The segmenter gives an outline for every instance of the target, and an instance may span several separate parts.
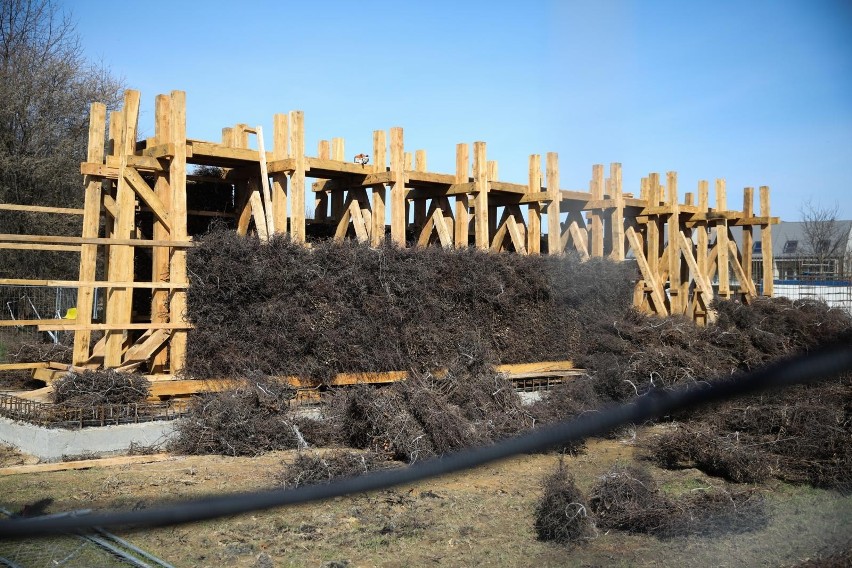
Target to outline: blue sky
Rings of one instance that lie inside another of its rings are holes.
[[[650,1],[476,2],[298,2],[66,1],[62,4],[74,13],[87,57],[101,61],[143,94],[140,133],[151,135],[154,95],[179,89],[187,91],[189,137],[218,140],[222,127],[240,122],[263,125],[270,134],[273,113],[304,109],[308,151],[315,155],[317,140],[344,136],[347,155],[371,151],[372,130],[404,126],[406,150],[427,149],[430,171],[453,172],[455,143],[486,140],[489,159],[498,160],[500,179],[526,183],[529,153],[559,152],[562,188],[586,189],[593,163],[623,162],[624,189],[638,194],[640,178],[649,172],[678,171],[680,192],[694,191],[699,179],[727,178],[730,208],[741,208],[743,186],[771,186],[773,214],[794,221],[804,200],[839,206],[839,217],[852,219],[852,2],[838,0],[715,2]]]

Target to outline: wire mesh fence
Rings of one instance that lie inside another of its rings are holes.
[[[794,300],[812,300],[823,301],[830,307],[844,310],[852,315],[852,279],[846,278],[831,278],[821,275],[816,276],[803,276],[794,280],[774,280],[774,296],[779,297],[784,297]]]
[[[0,416],[48,427],[63,428],[77,428],[146,422],[158,420],[172,420],[185,415],[189,401],[181,399],[159,402],[150,402],[119,404],[107,404],[82,407],[66,404],[47,403],[29,400],[12,395],[0,393]]]
[[[43,334],[45,338],[55,343],[65,339],[64,334],[57,332],[38,332],[37,327],[26,325],[26,320],[58,319],[67,317],[76,306],[77,300],[77,289],[65,287],[35,286],[4,285],[0,287],[0,321],[7,325],[14,321],[22,324],[13,326],[3,325],[9,334],[12,330],[19,335],[23,335],[32,340]],[[97,310],[97,290],[94,305]]]
[[[161,567],[169,567],[169,564],[132,544],[105,531],[98,531],[94,534],[84,535],[69,534],[41,539],[21,539],[0,541],[0,565],[4,566],[26,568],[45,568],[49,567],[84,568],[98,567],[109,568],[121,568],[129,566],[140,568]],[[0,518],[10,518],[15,515],[9,511],[0,507]]]

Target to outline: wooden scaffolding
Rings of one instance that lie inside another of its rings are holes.
[[[428,172],[426,151],[406,152],[402,127],[383,130],[374,131],[372,155],[347,159],[342,138],[319,141],[316,157],[306,156],[303,112],[274,115],[271,152],[265,149],[262,128],[240,124],[222,129],[221,142],[187,139],[185,92],[156,96],[154,137],[137,140],[140,93],[127,90],[122,110],[110,113],[108,133],[105,105],[92,103],[87,160],[81,166],[86,193],[83,210],[0,204],[0,209],[83,215],[81,237],[0,235],[0,247],[80,253],[78,281],[0,280],[0,284],[35,284],[77,287],[76,320],[39,320],[37,329],[74,331],[74,367],[134,369],[142,365],[152,374],[177,374],[183,366],[189,324],[185,319],[187,280],[186,250],[193,245],[189,225],[195,218],[228,217],[240,234],[254,232],[262,241],[282,232],[301,243],[317,232],[338,240],[353,238],[376,247],[388,238],[399,246],[475,247],[496,252],[556,255],[571,251],[585,259],[597,257],[636,262],[641,275],[636,284],[634,302],[642,310],[659,315],[682,314],[704,324],[709,319],[711,299],[738,297],[747,302],[758,295],[752,275],[753,230],[761,229],[763,245],[763,295],[772,296],[771,223],[768,187],[759,188],[759,216],[754,213],[754,189],[745,187],[742,211],[728,209],[725,180],[715,180],[715,203],[712,207],[706,180],[680,199],[677,173],[651,174],[641,180],[638,196],[624,192],[620,164],[594,165],[588,189],[562,189],[557,153],[545,154],[543,176],[541,155],[530,155],[527,183],[500,181],[496,162],[487,160],[486,142],[457,144],[455,173]],[[221,186],[233,197],[231,211],[188,207],[188,189],[202,184]],[[93,320],[94,289],[106,291],[102,317]],[[150,309],[134,308],[134,292],[150,294]],[[742,248],[737,245],[730,228],[742,227]],[[187,165],[220,167],[187,174]],[[312,204],[313,218],[306,216],[306,201]],[[103,332],[103,337],[93,343],[93,331]]]

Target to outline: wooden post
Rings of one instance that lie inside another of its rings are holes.
[[[762,295],[768,297],[772,297],[774,293],[774,269],[771,224],[767,224],[761,225],[761,232],[763,267],[763,286]],[[760,198],[760,213],[761,217],[770,218],[770,195],[768,186],[762,186],[759,188]]]
[[[283,172],[272,173],[272,214],[276,231],[286,234],[288,230],[288,181],[287,174]],[[287,114],[277,113],[273,115],[273,146],[272,150],[273,160],[282,160],[289,157],[288,139],[289,137],[288,118]]]
[[[669,171],[667,175],[667,193],[670,209],[670,213],[668,221],[668,244],[670,312],[674,314],[681,314],[685,309],[685,298],[681,298],[681,250],[679,242],[680,238],[679,208],[676,172]]]
[[[170,164],[169,177],[172,194],[172,239],[176,241],[188,241],[187,225],[186,174],[187,147],[186,138],[186,95],[184,91],[173,90],[171,94],[171,143],[174,144],[175,152]],[[170,346],[170,364],[172,374],[181,373],[185,364],[187,338],[187,329],[176,329],[172,331]],[[172,283],[184,284],[188,282],[185,248],[174,248],[171,253],[170,276]],[[170,316],[172,324],[186,324],[186,290],[176,289],[172,291],[170,306]]]
[[[370,230],[370,242],[372,246],[379,246],[385,238],[386,222],[386,189],[384,183],[372,186],[372,217],[371,215],[372,226]],[[373,153],[375,161],[373,170],[377,173],[383,173],[387,171],[387,144],[384,130],[378,130],[373,132]]]
[[[110,115],[108,129],[108,142],[107,151],[110,156],[117,158],[118,149],[121,144],[120,140],[124,132],[123,111],[111,111]],[[115,218],[117,214],[117,208],[115,204],[115,199],[117,192],[117,180],[107,180],[104,185],[103,196],[103,200],[105,207],[108,200],[112,202],[113,206],[113,212],[105,216],[104,223],[105,236],[111,238],[115,236]],[[109,272],[111,249],[111,245],[105,245],[103,248],[104,274],[108,276]]]
[[[394,243],[402,247],[406,245],[407,211],[405,181],[403,128],[393,126],[390,133],[390,148],[391,170],[395,175],[391,191],[391,238]]]
[[[729,255],[727,221],[724,217],[715,221],[716,233],[716,242],[719,288],[719,296],[724,299],[730,299],[731,293],[729,275]],[[726,185],[725,179],[717,179],[715,183],[717,202],[716,211],[723,212],[727,210]]]
[[[660,279],[660,274],[659,265],[661,244],[659,218],[658,214],[649,215],[647,226],[647,231],[646,256],[649,270],[655,279]],[[659,174],[655,173],[650,173],[648,177],[648,205],[655,208],[659,203]]]
[[[157,95],[155,105],[155,138],[157,144],[167,144],[171,136],[171,98],[167,95]],[[152,250],[152,282],[163,282],[168,281],[170,273],[170,252],[168,248],[155,246]],[[169,293],[167,289],[152,291],[151,316],[151,323],[169,323]],[[156,177],[154,190],[158,197],[167,209],[171,218],[172,197],[170,183],[165,171]],[[163,348],[152,361],[151,373],[164,373],[168,361],[169,351]],[[153,240],[171,240],[171,230],[155,217],[153,227]]]
[[[474,224],[475,246],[483,251],[490,248],[489,238],[488,189],[486,147],[486,142],[476,141],[474,145],[474,177]]]
[[[595,207],[590,211],[591,223],[591,257],[603,257],[604,253],[604,240],[603,221],[600,207]],[[590,188],[593,201],[601,201],[604,197],[604,174],[603,165],[596,163],[593,167],[593,173]]]
[[[624,199],[622,183],[622,168],[620,163],[612,163],[610,166],[610,176],[613,196],[615,203],[611,221],[612,225],[612,247],[611,258],[616,261],[621,261],[625,259],[625,238],[624,215]]]
[[[709,272],[708,261],[708,235],[706,222],[699,222],[693,230],[697,231],[697,254],[696,262],[698,274],[703,279],[708,282],[712,282],[712,276]],[[700,215],[706,215],[709,203],[708,184],[707,180],[700,180],[698,188],[698,206]],[[701,296],[701,300],[703,304],[702,311],[696,315],[701,317],[701,323],[707,323],[707,316],[705,310],[713,300],[712,296],[706,297],[700,290],[696,289],[696,294]]]
[[[119,159],[118,183],[116,201],[118,217],[115,221],[115,237],[119,239],[132,239],[135,226],[135,193],[125,176],[128,155],[132,155],[135,149],[139,102],[139,91],[127,90],[124,97],[123,118],[123,132],[119,136],[119,143],[116,151]],[[117,325],[130,323],[132,306],[132,289],[115,288],[107,292],[106,324]],[[111,247],[108,279],[113,282],[133,281],[134,247],[126,245],[116,245]],[[125,330],[114,329],[106,331],[106,348],[104,362],[105,369],[121,366],[122,348]]]
[[[753,225],[745,225],[742,227],[743,233],[742,256],[742,267],[747,280],[753,283],[753,269],[752,265],[753,253]],[[751,187],[744,188],[743,215],[746,219],[754,217],[754,189]],[[747,290],[747,283],[743,283],[740,290]]]
[[[546,156],[546,173],[548,198],[550,202],[547,209],[548,225],[548,255],[558,255],[562,254],[561,239],[561,224],[560,220],[561,212],[561,200],[558,159],[558,154],[554,152],[548,152]]]
[[[455,202],[455,215],[454,238],[456,248],[465,248],[469,246],[469,197],[467,193],[456,195]],[[469,159],[469,145],[465,143],[461,143],[456,145],[456,162],[455,183],[460,184],[469,182],[469,174],[470,170]]]
[[[304,125],[304,113],[300,111],[292,111],[289,113],[291,144],[290,150],[295,161],[294,170],[290,179],[291,204],[290,221],[291,239],[295,242],[305,242],[305,177],[306,171]]]
[[[85,177],[85,196],[82,235],[83,238],[96,238],[98,234],[103,186],[103,179],[90,176]],[[93,103],[90,107],[89,130],[87,162],[100,164],[104,162],[104,146],[106,123],[106,106],[100,103]],[[94,282],[96,274],[97,245],[82,245],[80,258],[79,281]],[[92,320],[93,304],[93,287],[82,287],[78,287],[77,305],[77,324],[90,324]],[[91,330],[78,330],[74,335],[73,365],[81,365],[90,357],[89,349],[91,338]]]
[[[527,249],[530,255],[540,255],[541,231],[541,202],[535,201],[529,204],[528,211],[528,220]],[[540,193],[542,185],[541,164],[541,155],[535,154],[530,156],[529,163],[529,174],[527,190],[528,195]]]

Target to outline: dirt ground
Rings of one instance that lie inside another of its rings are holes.
[[[522,456],[468,472],[439,478],[414,486],[178,527],[119,534],[177,566],[243,567],[320,566],[331,561],[341,562],[330,566],[645,566],[791,566],[841,550],[852,550],[852,497],[827,491],[772,482],[759,487],[767,499],[768,525],[743,534],[665,539],[617,532],[600,533],[572,549],[535,540],[533,515],[543,477],[553,470],[559,458],[555,454]],[[277,452],[257,458],[177,457],[170,461],[105,468],[0,477],[1,506],[14,511],[48,496],[54,499],[47,512],[89,508],[142,508],[159,502],[209,494],[269,487],[293,452]],[[634,437],[623,440],[594,440],[583,455],[565,458],[583,492],[615,462],[632,460],[637,450]],[[665,491],[674,494],[725,483],[693,469],[666,471],[652,467],[653,474]],[[27,462],[12,452],[0,452],[1,465]],[[638,438],[649,434],[641,429]]]

